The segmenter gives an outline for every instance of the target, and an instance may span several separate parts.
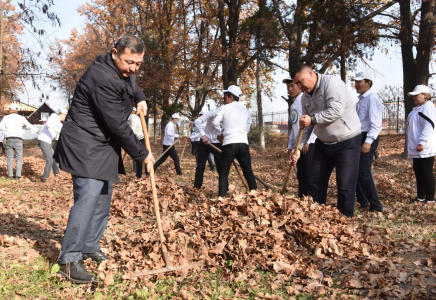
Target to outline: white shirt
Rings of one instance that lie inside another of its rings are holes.
[[[165,129],[165,133],[164,138],[163,145],[169,146],[173,144],[174,143],[174,139],[179,137],[179,135],[174,132],[174,128],[175,126],[173,122],[171,121],[166,125]]]
[[[194,125],[191,133],[190,138],[192,142],[196,142],[200,140],[201,136],[201,135],[199,131],[195,125]]]
[[[303,93],[300,93],[295,99],[292,105],[291,104],[290,120],[292,127],[288,143],[288,149],[293,149],[297,140],[298,135],[300,127],[299,125],[299,121],[302,115],[302,106],[301,101]],[[313,130],[307,142],[307,144],[309,144],[314,143],[317,137],[314,132]]]
[[[143,134],[141,121],[139,116],[135,114],[131,114],[128,119],[128,123],[132,129],[138,140],[140,140],[144,139],[144,134]]]
[[[4,138],[5,140],[5,135],[3,131],[0,130],[0,142],[3,142]]]
[[[214,109],[210,111],[209,111],[198,118],[194,121],[194,124],[199,131],[200,133],[200,137],[206,136],[210,143],[219,143],[213,122],[215,118],[219,111],[219,109]]]
[[[36,129],[34,129],[24,116],[18,115],[17,113],[14,113],[7,115],[4,117],[0,123],[0,130],[4,131],[6,139],[7,138],[23,138],[23,126],[24,128],[25,129],[31,129],[35,131],[36,133]]]
[[[62,123],[58,115],[54,113],[52,113],[44,125],[37,139],[50,144],[51,144],[52,140],[58,136],[62,128]]]
[[[237,143],[243,143],[248,144],[248,140],[247,135],[250,129],[251,125],[251,117],[247,109],[237,101],[234,101],[221,107],[220,107],[218,112],[214,120],[213,119],[213,124],[216,129],[217,135],[221,129],[221,124],[222,122],[224,140],[223,142],[223,146],[228,144]]]
[[[431,157],[436,155],[436,109],[434,105],[431,101],[427,101],[419,106],[414,107],[407,119],[406,131],[408,152],[408,158],[422,158]],[[418,144],[423,145],[424,149],[421,153],[416,150]]]
[[[361,124],[361,128],[362,132],[367,132],[367,136],[364,142],[371,144],[377,138],[381,131],[382,127],[382,102],[378,95],[369,90],[363,94],[358,96],[359,100],[357,104],[357,111]]]

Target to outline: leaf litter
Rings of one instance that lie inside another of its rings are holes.
[[[292,191],[298,187],[294,173],[289,188],[291,192],[283,196],[274,191],[265,191],[260,185],[257,191],[245,193],[239,178],[232,172],[230,180],[232,193],[226,198],[217,197],[217,175],[207,170],[201,191],[191,187],[196,166],[193,157],[186,155],[182,165],[184,177],[175,177],[171,159],[157,171],[156,182],[164,232],[172,266],[195,262],[204,262],[202,267],[177,271],[174,275],[178,282],[190,276],[200,283],[204,281],[208,273],[222,272],[223,280],[230,282],[244,282],[253,287],[261,280],[259,271],[268,276],[270,293],[258,292],[259,299],[283,299],[272,292],[285,286],[288,296],[310,293],[332,299],[353,295],[365,298],[435,298],[435,205],[405,204],[414,195],[415,183],[410,160],[400,160],[404,136],[388,135],[381,138],[379,150],[380,158],[374,161],[373,172],[380,198],[384,205],[384,213],[362,212],[356,209],[356,216],[348,220],[335,209],[336,202],[335,175],[331,178],[327,205],[318,205],[309,198],[297,199]],[[42,254],[55,263],[59,255],[61,238],[68,219],[68,212],[73,202],[71,176],[64,172],[43,184],[39,181],[44,162],[38,147],[26,150],[23,167],[23,179],[19,181],[4,180],[0,185],[0,257],[26,264]],[[98,266],[89,261],[85,262],[91,270],[97,274],[104,286],[113,285],[119,273],[123,280],[129,280],[132,288],[148,285],[152,288],[152,281],[170,275],[164,274],[144,278],[135,274],[145,271],[161,269],[165,266],[162,258],[149,180],[138,180],[129,172],[114,188],[110,218],[100,246],[111,258]],[[252,151],[254,172],[278,191],[285,175],[286,157],[282,142],[287,138],[281,134],[268,145],[268,154]],[[185,287],[176,292],[185,300],[187,291],[199,294],[192,288]],[[1,174],[6,175],[6,160],[3,155]],[[244,290],[237,290],[235,296],[244,298]]]

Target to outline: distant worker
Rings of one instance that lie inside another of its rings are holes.
[[[203,183],[203,179],[205,168],[206,162],[211,158],[210,154],[213,154],[215,160],[218,173],[221,173],[221,153],[217,151],[213,148],[207,145],[210,144],[222,150],[222,144],[218,141],[217,136],[213,122],[219,110],[220,109],[215,109],[200,115],[200,117],[196,119],[194,123],[195,127],[200,131],[201,141],[197,150],[198,152],[198,156],[194,183],[194,187],[200,189]],[[212,165],[213,168],[213,162]]]
[[[134,106],[133,109],[130,116],[129,115],[128,123],[132,129],[134,133],[140,142],[145,146],[145,140],[140,117],[136,114],[136,109]],[[141,161],[137,161],[133,160],[134,171],[136,174],[137,179],[141,179],[142,177],[143,162]]]
[[[224,105],[220,107],[213,122],[218,134],[223,127],[223,142],[221,160],[221,169],[219,172],[219,196],[223,197],[227,195],[228,189],[228,178],[232,162],[237,158],[249,187],[249,190],[254,190],[258,188],[253,174],[247,136],[251,126],[251,116],[247,109],[239,102],[242,92],[240,88],[235,85],[231,85],[224,91]]]
[[[52,113],[42,128],[38,137],[38,144],[43,154],[44,158],[46,162],[41,181],[44,183],[49,177],[52,168],[55,176],[59,174],[59,170],[56,162],[53,157],[54,151],[52,147],[52,142],[61,131],[62,127],[62,123],[65,119],[68,112],[68,109],[62,108],[58,114]]]
[[[14,178],[13,167],[14,152],[15,152],[16,162],[16,167],[15,178],[19,180],[21,177],[22,167],[23,145],[23,138],[24,132],[23,128],[31,130],[36,131],[33,127],[27,120],[24,116],[18,115],[19,106],[13,103],[9,105],[9,114],[4,117],[0,123],[0,130],[4,131],[6,140],[6,145],[5,149],[7,157],[7,163],[8,175],[10,179]]]
[[[292,81],[292,78],[285,78],[282,82],[286,84],[289,97],[295,98],[291,106],[290,121],[292,123],[292,127],[288,143],[288,150],[287,154],[290,161],[292,161],[292,152],[296,144],[300,128],[299,124],[299,120],[302,115],[302,107],[301,100],[303,93],[299,87]],[[316,137],[315,133],[312,131],[311,135],[301,151],[301,155],[296,165],[297,169],[298,189],[298,197],[302,198],[309,195],[308,188],[309,180],[311,169]]]
[[[165,133],[163,143],[163,152],[169,148],[174,142],[174,138],[179,138],[179,135],[175,133],[174,127],[178,124],[180,118],[179,114],[176,113],[171,116],[171,120],[168,123],[165,128]],[[175,167],[177,175],[182,175],[182,173],[180,165],[180,161],[174,146],[172,146],[171,149],[166,152],[154,165],[154,170],[157,170],[160,165],[165,162],[169,155],[174,162]]]
[[[424,85],[417,85],[413,91],[408,93],[408,96],[413,97],[415,106],[407,119],[406,130],[408,157],[413,159],[413,169],[416,177],[417,197],[409,202],[434,203],[435,187],[435,177],[433,171],[434,162],[436,153],[436,109],[434,104],[430,101],[431,97],[430,91],[428,87]]]
[[[371,75],[365,72],[359,72],[354,79],[356,91],[359,93],[359,100],[357,104],[357,112],[361,123],[362,137],[362,142],[359,166],[359,172],[356,193],[357,201],[363,209],[369,207],[369,211],[374,211],[381,212],[383,208],[378,196],[373,179],[371,169],[374,156],[379,144],[379,137],[382,127],[382,102],[378,95],[370,90],[373,84]]]

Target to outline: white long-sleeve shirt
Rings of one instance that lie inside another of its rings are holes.
[[[31,129],[35,130],[25,117],[17,114],[18,113],[11,113],[13,114],[6,115],[2,120],[0,123],[0,130],[4,131],[5,135],[5,138],[23,138],[23,128],[26,129]]]
[[[201,135],[198,129],[196,128],[198,127],[193,126],[192,132],[191,133],[190,138],[192,142],[196,142],[200,140],[201,136]]]
[[[135,114],[131,114],[128,119],[128,123],[132,129],[138,140],[140,140],[144,139],[144,135],[143,133],[141,121],[139,116]]]
[[[210,143],[219,143],[217,136],[215,127],[213,123],[214,119],[218,113],[219,109],[214,109],[210,111],[209,111],[198,118],[194,121],[194,124],[199,131],[200,133],[200,137],[206,136]]]
[[[288,145],[288,149],[293,149],[297,140],[298,135],[300,127],[299,125],[299,121],[302,115],[302,106],[301,101],[303,94],[304,93],[300,93],[295,99],[292,105],[291,106],[290,119],[292,126],[291,132],[289,138]],[[312,133],[309,138],[307,142],[307,144],[309,144],[314,143],[317,137],[313,130]]]
[[[408,152],[408,158],[424,158],[434,156],[436,155],[436,109],[434,105],[431,101],[427,101],[419,106],[414,107],[407,119],[406,131]],[[421,153],[416,150],[418,145],[423,145],[424,149]]]
[[[179,135],[174,132],[174,128],[175,126],[173,122],[171,121],[166,125],[165,129],[165,133],[164,138],[163,145],[169,146],[173,144],[174,143],[174,139],[179,137]]]
[[[382,129],[382,102],[378,95],[369,90],[361,95],[358,96],[359,100],[357,104],[357,111],[361,124],[361,128],[362,132],[367,132],[367,136],[364,142],[371,144],[377,138],[380,133]]]
[[[52,113],[46,122],[41,130],[40,134],[38,136],[38,140],[51,144],[52,140],[59,134],[63,126],[61,120],[60,120],[58,115],[54,113]]]
[[[228,144],[239,143],[243,143],[248,144],[248,139],[247,135],[250,129],[251,125],[251,117],[247,109],[237,101],[234,101],[221,107],[220,107],[218,112],[216,116],[213,121],[213,124],[217,131],[216,130],[217,134],[221,129],[221,122],[223,129],[223,138],[224,136],[223,146]]]

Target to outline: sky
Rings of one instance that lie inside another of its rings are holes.
[[[369,72],[373,77],[373,85],[372,90],[376,92],[381,89],[386,85],[402,86],[402,70],[401,53],[399,47],[390,47],[387,54],[375,49],[373,58],[368,65],[361,64],[356,72],[361,71]],[[46,36],[47,41],[54,41],[55,38],[62,39],[68,38],[73,28],[80,30],[86,19],[77,12],[77,8],[87,2],[86,0],[54,0],[53,12],[60,18],[62,27],[51,28],[50,26],[44,26],[48,32]],[[272,101],[265,96],[263,98],[263,112],[279,111],[283,111],[287,109],[287,104],[280,96],[287,96],[286,87],[281,81],[288,77],[288,73],[278,70],[274,76],[275,81],[274,96]],[[42,104],[39,100],[40,92],[36,91],[29,85],[27,85],[27,92],[20,96],[21,101],[31,105],[38,106]],[[67,102],[61,94],[57,92],[53,92],[46,88],[43,93],[49,93],[50,99],[48,102],[55,110],[65,106]],[[357,102],[357,94],[351,85],[351,82],[346,82],[350,89]],[[29,43],[32,43],[32,38],[27,36],[25,40]],[[282,61],[281,65],[287,66],[287,62]]]

